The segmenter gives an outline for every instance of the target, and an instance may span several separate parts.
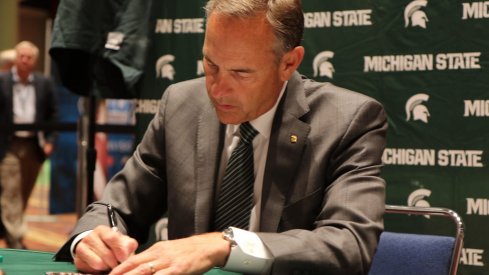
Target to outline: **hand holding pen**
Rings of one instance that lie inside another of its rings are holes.
[[[108,217],[109,225],[113,231],[118,232],[119,230],[117,226],[117,218],[113,207],[110,203],[94,202],[94,204],[96,204],[103,205],[107,207],[107,213]]]
[[[80,241],[76,247],[76,252],[74,255],[74,263],[78,270],[88,273],[98,273],[112,269],[134,254],[137,248],[138,244],[136,240],[126,235],[121,233],[117,226],[117,209],[110,204],[99,202],[94,203],[107,208],[107,215],[109,228],[107,224],[98,226]]]
[[[117,219],[114,212],[113,208],[111,204],[107,204],[107,208],[108,214],[109,224],[112,230],[116,232],[118,232],[119,231],[117,225]]]

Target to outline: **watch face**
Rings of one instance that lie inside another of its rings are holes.
[[[233,229],[229,227],[222,232],[223,236],[224,239],[230,242],[233,247],[234,245],[235,247],[236,243],[234,239]]]

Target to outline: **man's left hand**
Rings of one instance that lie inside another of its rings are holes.
[[[225,264],[230,252],[230,243],[222,238],[222,234],[218,232],[213,232],[176,240],[158,242],[146,250],[136,255],[130,257],[111,271],[110,275],[128,274],[126,275],[137,274],[201,274],[209,270],[215,266],[222,266]]]

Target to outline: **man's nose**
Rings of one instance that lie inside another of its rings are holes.
[[[231,87],[229,81],[228,77],[221,73],[217,73],[213,78],[211,85],[211,93],[213,97],[221,97],[229,93]]]

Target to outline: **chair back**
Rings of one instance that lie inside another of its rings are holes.
[[[446,208],[426,207],[415,207],[386,205],[386,213],[391,213],[417,215],[442,216],[450,219],[454,222],[455,228],[455,236],[445,236],[425,234],[400,233],[385,231],[381,234],[379,244],[370,269],[369,275],[385,275],[389,274],[404,275],[455,275],[457,271],[463,242],[464,230],[462,221],[458,214],[452,210]]]

